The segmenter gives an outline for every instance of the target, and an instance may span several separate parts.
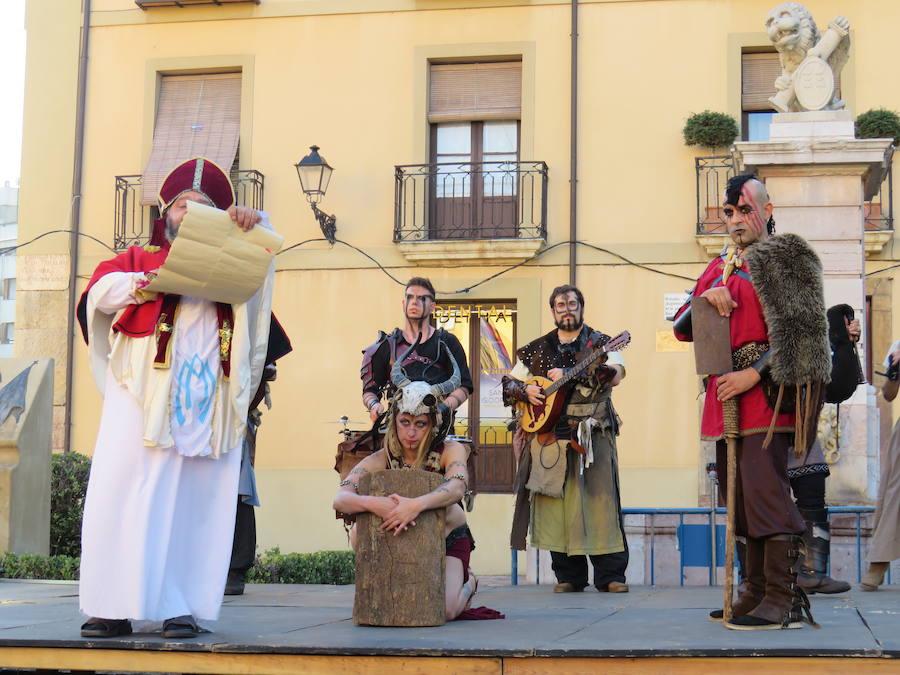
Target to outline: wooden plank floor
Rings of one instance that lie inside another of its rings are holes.
[[[886,586],[876,593],[853,591],[839,596],[812,596],[813,612],[821,627],[779,631],[730,631],[706,619],[708,611],[720,603],[721,589],[702,587],[633,587],[629,594],[602,594],[591,590],[576,594],[553,594],[551,588],[530,586],[483,588],[475,601],[507,613],[505,621],[457,622],[434,628],[382,628],[354,626],[351,620],[353,587],[249,585],[244,596],[226,599],[220,620],[196,640],[166,641],[151,626],[138,626],[134,635],[110,640],[80,639],[76,584],[0,581],[0,668],[122,672],[207,673],[403,673],[502,673],[506,675],[575,672],[598,672],[627,675],[642,673],[785,673],[900,673],[900,586]]]

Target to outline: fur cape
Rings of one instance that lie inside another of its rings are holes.
[[[822,264],[809,244],[798,235],[787,233],[768,238],[749,247],[746,253],[746,258],[767,324],[771,351],[769,376],[778,389],[774,407],[776,416],[785,396],[794,399],[796,415],[795,452],[804,453],[814,439],[816,424],[824,393],[824,385],[830,381],[831,359],[823,291]]]

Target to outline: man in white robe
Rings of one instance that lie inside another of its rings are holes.
[[[91,362],[104,402],[85,505],[82,539],[80,608],[90,618],[81,629],[84,637],[112,637],[131,633],[131,620],[162,621],[164,638],[195,637],[200,630],[197,621],[217,620],[231,554],[242,444],[250,399],[259,385],[264,364],[270,323],[273,265],[258,292],[244,304],[230,306],[189,297],[151,295],[142,289],[165,258],[191,200],[227,209],[236,226],[246,231],[257,225],[268,227],[266,214],[235,205],[229,177],[209,160],[195,158],[175,168],[160,189],[161,218],[154,234],[159,247],[134,248],[97,268],[78,310],[85,335],[91,346]]]

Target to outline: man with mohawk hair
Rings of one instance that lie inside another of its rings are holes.
[[[715,441],[719,476],[725,476],[726,447],[723,402],[737,398],[739,414],[736,485],[723,486],[723,491],[735,489],[735,534],[746,539],[747,580],[733,606],[733,619],[725,627],[741,630],[800,628],[804,619],[812,623],[808,600],[797,584],[797,564],[805,522],[793,501],[787,471],[788,454],[793,446],[798,455],[807,452],[813,437],[824,382],[828,381],[831,364],[827,338],[820,261],[804,239],[792,234],[774,236],[773,204],[764,185],[751,174],[730,178],[726,189],[724,210],[728,232],[733,243],[724,254],[711,261],[690,295],[705,298],[722,317],[729,317],[733,372],[707,378],[701,433],[703,440]],[[675,335],[681,341],[693,340],[688,302],[676,314]],[[723,610],[711,611],[710,620],[722,620]]]

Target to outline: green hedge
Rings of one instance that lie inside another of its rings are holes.
[[[23,579],[77,580],[79,576],[79,558],[65,555],[55,555],[47,556],[36,554],[17,554],[9,552],[0,555],[0,578]]]
[[[55,454],[51,456],[51,511],[50,534],[50,555],[80,556],[82,517],[91,461],[87,456],[74,452]]]
[[[338,585],[355,583],[355,558],[352,551],[322,551],[311,553],[292,553],[284,554],[276,547],[257,557],[254,565],[247,574],[247,581],[251,583],[321,584],[331,584]]]
[[[253,583],[321,584],[343,585],[355,583],[355,560],[352,551],[323,551],[311,553],[295,553],[281,554],[278,548],[272,548],[256,558],[255,566],[248,572],[247,581]],[[4,553],[0,557],[0,578],[31,579],[77,580],[79,576],[79,558],[70,556]]]

